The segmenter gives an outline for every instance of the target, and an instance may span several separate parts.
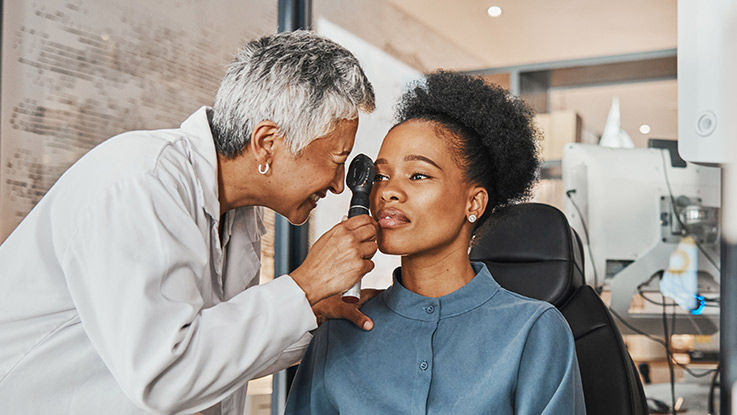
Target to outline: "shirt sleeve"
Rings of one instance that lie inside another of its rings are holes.
[[[515,415],[554,415],[561,414],[584,415],[585,409],[583,393],[573,337],[565,319],[554,307],[542,312],[533,325],[526,340],[520,364],[515,395]]]
[[[325,382],[325,368],[327,356],[330,321],[326,321],[316,332],[300,364],[288,395],[285,415],[330,415],[339,413],[330,401],[327,392]]]
[[[199,208],[173,185],[152,174],[121,181],[102,193],[81,213],[76,235],[72,238],[60,262],[83,327],[93,346],[127,396],[142,408],[154,413],[194,412],[211,406],[241,387],[255,375],[274,365],[284,350],[317,326],[303,291],[288,275],[268,283],[250,288],[217,305],[205,308],[205,300],[217,282],[209,280],[210,248],[193,218],[192,210]]]

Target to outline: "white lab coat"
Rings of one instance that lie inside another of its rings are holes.
[[[214,412],[237,414],[243,413],[247,380],[284,368],[298,360],[310,339],[309,331],[316,328],[316,321],[304,293],[288,275],[259,286],[260,238],[264,231],[260,206],[232,210],[224,216],[222,243],[219,234],[219,214],[216,155],[205,106],[192,115],[179,129],[129,132],[110,139],[88,153],[69,169],[0,247],[0,414],[102,414],[191,413],[216,405]]]

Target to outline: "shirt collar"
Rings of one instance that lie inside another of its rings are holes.
[[[264,211],[262,206],[245,206],[229,211],[225,216],[225,230],[223,244],[226,244],[231,235],[236,232],[241,233],[247,237],[251,241],[257,241],[267,232],[263,221]]]
[[[401,266],[394,271],[393,285],[386,290],[384,297],[387,306],[395,312],[408,318],[425,321],[434,321],[467,312],[483,304],[493,297],[501,288],[488,271],[486,265],[480,262],[471,262],[472,267],[476,274],[472,280],[459,289],[447,295],[435,298],[422,296],[407,289],[401,284]]]
[[[218,196],[217,166],[217,159],[215,146],[208,118],[209,107],[203,106],[185,120],[181,125],[181,129],[185,131],[192,146],[193,151],[197,153],[197,160],[192,160],[194,169],[203,191],[203,203],[205,211],[209,215],[217,222],[220,217],[220,208]]]

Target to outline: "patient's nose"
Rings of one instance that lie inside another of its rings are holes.
[[[403,201],[405,198],[405,194],[392,180],[386,182],[378,189],[379,195],[382,201],[388,201],[392,200],[399,201]]]

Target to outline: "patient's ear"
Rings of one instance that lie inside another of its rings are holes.
[[[489,198],[488,193],[486,189],[480,186],[474,186],[469,190],[469,194],[467,208],[467,216],[472,214],[479,218],[483,215],[488,204]]]

